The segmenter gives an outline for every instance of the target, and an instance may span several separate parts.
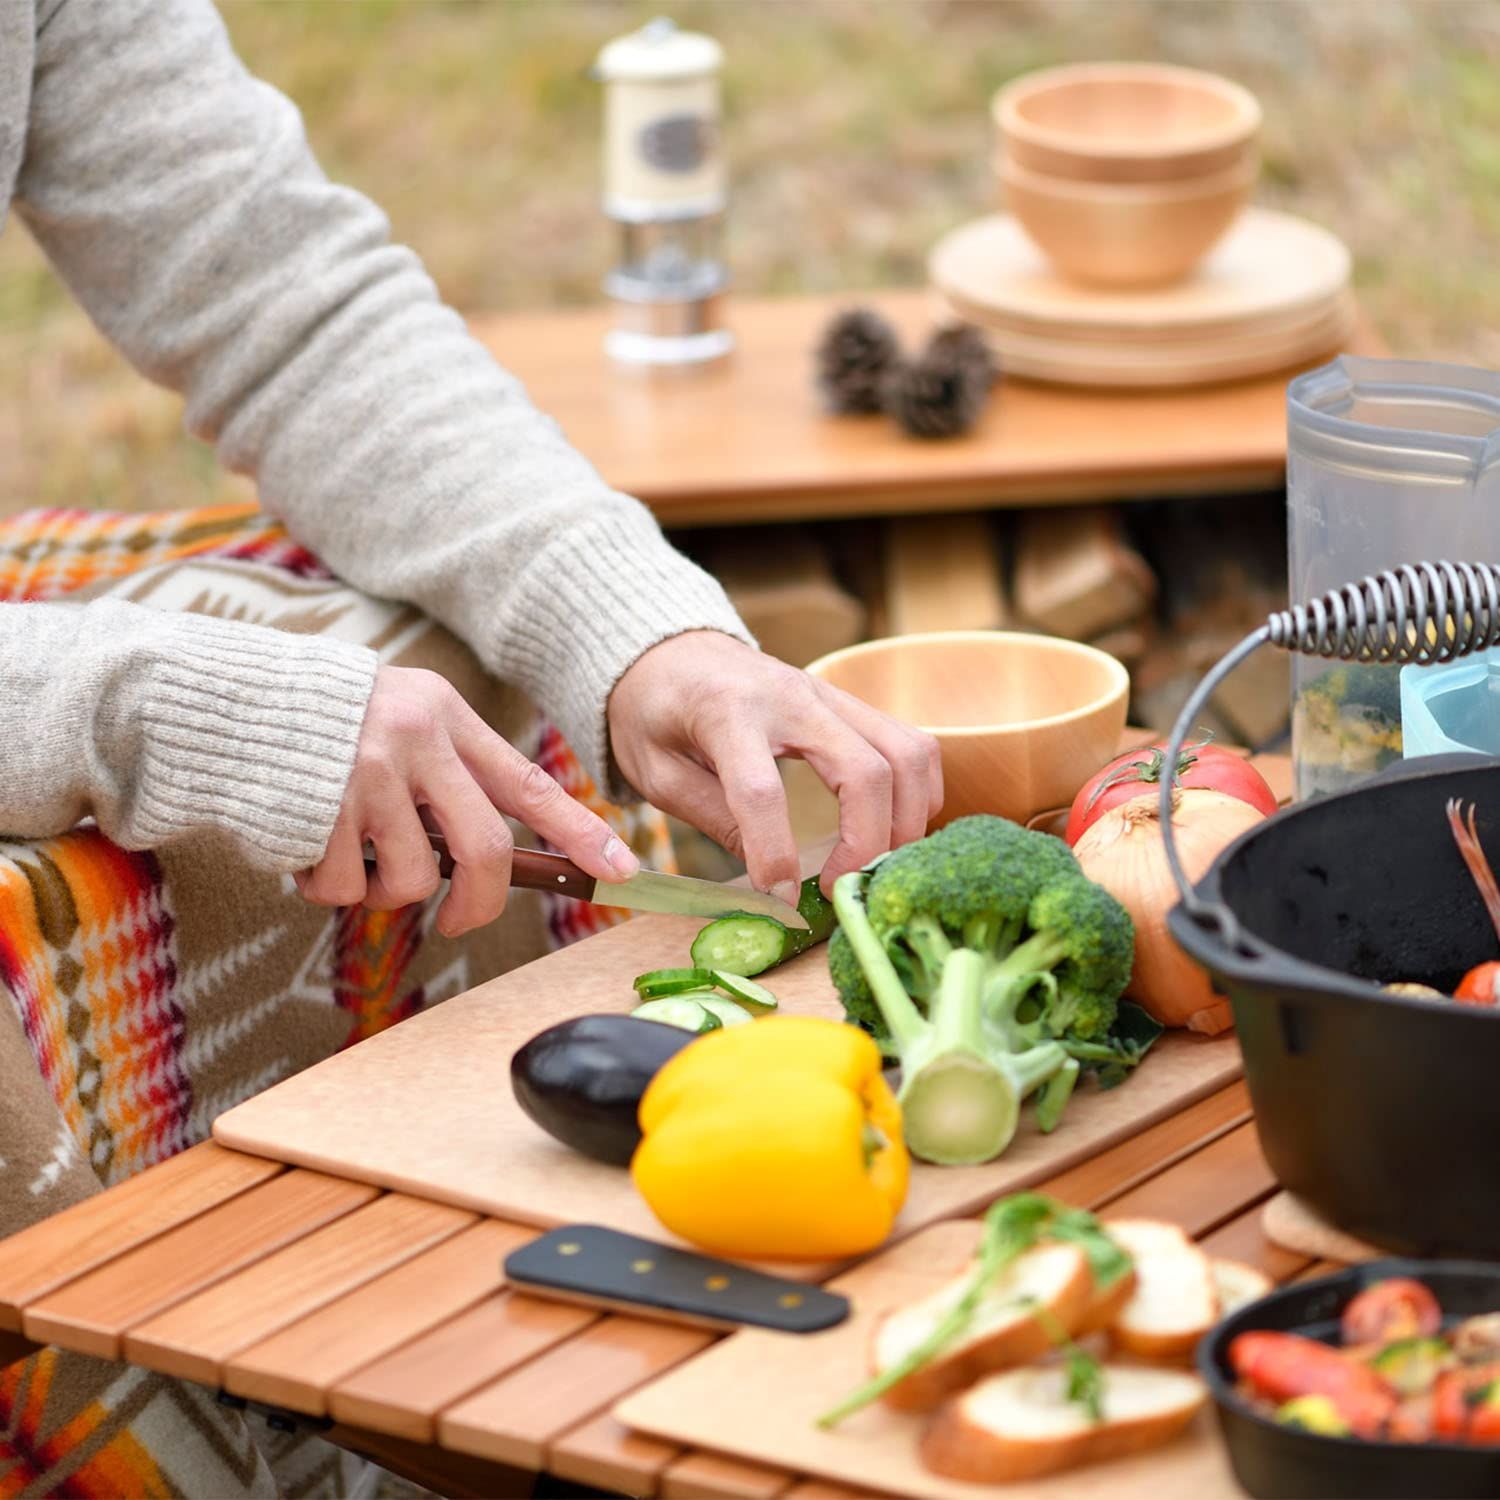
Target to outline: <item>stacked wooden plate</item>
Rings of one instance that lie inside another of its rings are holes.
[[[1249,208],[1191,276],[1160,289],[1119,291],[1082,285],[1062,277],[1011,216],[988,216],[949,233],[932,252],[928,269],[940,320],[972,324],[985,332],[1006,373],[1055,383],[1115,387],[1160,387],[1234,380],[1311,363],[1342,348],[1353,330],[1349,251],[1334,235],[1306,221],[1267,209]]]

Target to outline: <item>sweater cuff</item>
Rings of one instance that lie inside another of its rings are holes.
[[[328,638],[290,634],[241,622],[191,615],[174,617],[153,651],[136,705],[143,766],[131,819],[132,833],[150,848],[212,824],[243,843],[261,866],[289,872],[313,866],[322,857],[341,806],[378,663],[374,651]]]
[[[528,564],[527,579],[503,614],[489,665],[501,676],[522,685],[552,718],[597,785],[616,803],[639,796],[620,776],[610,751],[606,712],[609,696],[621,676],[646,650],[673,636],[696,630],[719,630],[755,648],[756,644],[717,581],[667,544],[651,514],[633,501],[628,508],[604,511],[552,541]]]

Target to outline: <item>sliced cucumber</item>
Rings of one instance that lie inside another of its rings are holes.
[[[724,1024],[722,1018],[694,999],[675,996],[650,1000],[635,1008],[631,1013],[633,1017],[674,1026],[692,1032],[703,1033],[718,1029]]]
[[[636,992],[647,1000],[713,987],[716,981],[713,973],[709,970],[694,968],[668,968],[648,972],[637,977],[633,982]]]
[[[777,1009],[778,1001],[772,992],[754,980],[722,970],[713,971],[712,983],[753,1014],[765,1013]]]
[[[694,964],[703,968],[739,976],[751,976],[773,967],[786,957],[791,931],[773,918],[751,914],[736,914],[719,919],[704,927],[695,938],[690,951]]]
[[[754,1018],[749,1011],[731,1000],[709,993],[695,993],[692,997],[702,1008],[718,1018],[723,1026],[733,1026],[750,1023]]]

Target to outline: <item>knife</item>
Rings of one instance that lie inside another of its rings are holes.
[[[637,875],[616,883],[597,880],[564,856],[546,851],[518,848],[513,853],[511,885],[518,888],[540,890],[599,905],[644,911],[714,918],[732,914],[747,913],[769,917],[790,928],[805,932],[810,926],[797,909],[777,897],[748,888],[642,869]],[[429,838],[438,856],[439,874],[446,879],[453,875],[454,863],[443,835],[429,831]],[[367,857],[367,869],[374,863]]]
[[[849,1317],[850,1300],[822,1288],[598,1226],[579,1224],[556,1229],[511,1252],[503,1263],[506,1279],[535,1296],[629,1312],[639,1316],[724,1330],[747,1325],[793,1334],[813,1333],[837,1325]]]

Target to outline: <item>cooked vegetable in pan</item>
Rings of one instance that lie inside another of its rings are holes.
[[[1443,1311],[1431,1290],[1420,1281],[1403,1277],[1378,1281],[1359,1292],[1344,1309],[1337,1346],[1297,1334],[1262,1330],[1242,1333],[1229,1346],[1229,1361],[1238,1379],[1237,1392],[1251,1406],[1279,1422],[1328,1436],[1354,1437],[1370,1441],[1500,1444],[1500,1313],[1484,1314],[1444,1326]]]

